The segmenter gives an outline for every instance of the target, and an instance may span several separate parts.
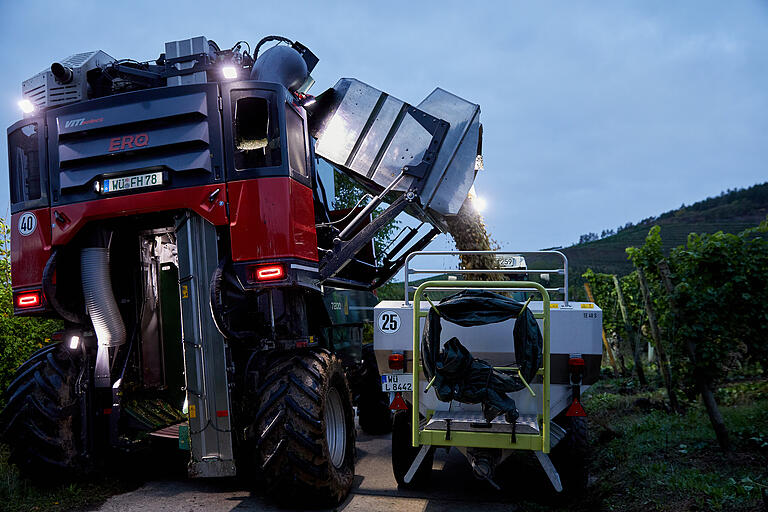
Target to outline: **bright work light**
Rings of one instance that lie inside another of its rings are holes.
[[[19,109],[20,108],[21,109],[23,113],[28,114],[34,112],[35,109],[35,105],[28,99],[23,99],[18,102]]]
[[[223,75],[225,79],[234,79],[238,77],[237,69],[235,66],[227,65],[222,68],[222,75]]]

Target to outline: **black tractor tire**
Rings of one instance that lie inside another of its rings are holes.
[[[358,419],[361,430],[370,435],[383,435],[392,431],[393,414],[389,406],[389,395],[381,390],[381,380],[379,371],[372,346],[363,348],[363,359],[364,373],[357,405]]]
[[[431,477],[434,455],[434,448],[430,449],[410,482],[406,483],[404,478],[421,448],[412,446],[412,412],[400,410],[394,414],[392,433],[392,464],[393,472],[399,488],[412,490],[421,489],[427,485]]]
[[[584,492],[587,488],[589,473],[589,449],[588,426],[587,417],[565,417],[560,424],[566,429],[566,435],[552,451],[552,461],[559,474],[563,488],[563,495],[568,496],[578,495]]]
[[[89,465],[84,453],[83,426],[81,420],[82,397],[77,392],[82,365],[80,354],[71,352],[61,343],[47,346],[33,354],[17,371],[14,379],[5,393],[6,405],[0,416],[0,439],[10,447],[9,460],[17,465],[24,475],[34,476],[38,482],[44,475],[49,481],[63,479],[84,472]]]
[[[389,401],[386,393],[380,391],[377,393],[369,393],[361,395],[358,405],[358,421],[361,428],[366,434],[377,436],[386,434],[392,431],[392,427],[393,417],[392,412],[389,408]]]
[[[268,495],[276,501],[284,505],[336,506],[348,495],[353,482],[354,472],[355,440],[354,414],[350,392],[341,361],[326,350],[308,350],[280,356],[271,363],[258,391],[260,406],[253,423],[251,435],[255,439],[256,459]]]

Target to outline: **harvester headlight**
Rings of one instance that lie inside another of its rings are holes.
[[[232,65],[227,65],[221,68],[223,77],[226,79],[236,79],[238,76],[238,72],[236,67]]]
[[[20,100],[18,103],[19,108],[21,109],[23,113],[28,114],[29,114],[35,111],[35,105],[30,100],[25,98],[25,99]]]
[[[77,335],[72,335],[69,339],[69,348],[72,350],[77,350],[79,347],[80,341],[80,337]]]

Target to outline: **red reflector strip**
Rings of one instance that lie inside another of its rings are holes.
[[[219,417],[227,417],[228,415],[228,411],[226,410],[220,410],[216,411],[216,416]]]
[[[39,307],[42,302],[42,293],[38,290],[27,292],[19,293],[16,297],[16,306],[19,308],[26,308]]]
[[[103,414],[106,415],[110,415],[112,413],[112,409],[110,408],[106,408],[103,410]]]

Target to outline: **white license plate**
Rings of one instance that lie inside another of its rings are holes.
[[[413,374],[386,374],[381,376],[382,387],[382,391],[387,392],[412,392],[413,380]]]
[[[105,179],[102,183],[102,192],[105,193],[119,192],[134,189],[157,186],[163,184],[163,172],[153,172],[151,173]]]

